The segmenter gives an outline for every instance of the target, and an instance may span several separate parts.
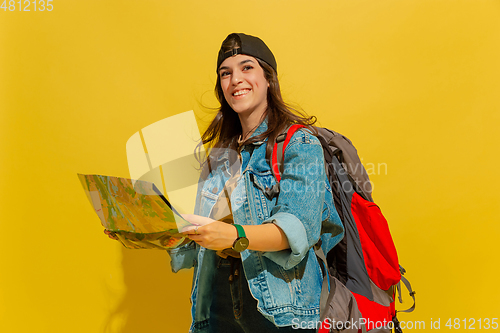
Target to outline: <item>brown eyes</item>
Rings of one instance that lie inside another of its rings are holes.
[[[242,69],[242,71],[247,71],[253,69],[253,66],[247,65],[245,65]],[[221,78],[231,74],[232,73],[228,71],[224,71],[220,73],[220,76]]]

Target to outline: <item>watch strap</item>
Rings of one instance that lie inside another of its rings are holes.
[[[233,244],[232,249],[233,250],[239,253],[243,251],[248,248],[249,244],[249,240],[246,236],[244,229],[241,225],[234,224],[235,228],[236,226],[237,232],[238,234],[236,239]]]
[[[238,235],[237,237],[239,238],[246,237],[246,236],[243,226],[236,224],[233,225],[236,227]]]

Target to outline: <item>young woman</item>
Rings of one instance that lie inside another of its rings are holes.
[[[169,251],[173,271],[194,267],[193,285],[191,298],[193,323],[189,332],[215,332],[219,333],[258,332],[316,332],[315,325],[319,319],[319,303],[322,280],[322,273],[313,249],[322,232],[323,248],[329,250],[344,236],[340,220],[333,204],[332,195],[325,173],[323,150],[311,126],[316,119],[298,114],[283,102],[277,77],[277,64],[272,53],[263,41],[256,37],[234,32],[224,40],[218,55],[216,94],[221,106],[216,116],[202,137],[203,143],[212,148],[205,164],[196,200],[195,215],[183,216],[197,226],[184,231],[193,242]],[[266,149],[271,150],[276,138],[290,125],[296,123],[305,125],[310,128],[297,131],[288,143],[284,156],[284,168],[279,193],[274,192],[276,181],[266,160]]]

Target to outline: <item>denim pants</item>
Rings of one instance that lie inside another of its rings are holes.
[[[290,326],[278,328],[271,322],[264,317],[257,309],[257,302],[250,293],[248,285],[241,266],[241,259],[229,257],[225,259],[220,258],[216,268],[215,279],[213,289],[213,298],[210,310],[210,333],[272,333],[276,332],[291,333],[312,333],[317,331],[313,329],[306,329],[302,330],[294,329]]]

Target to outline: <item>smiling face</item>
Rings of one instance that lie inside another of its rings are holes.
[[[228,58],[223,61],[219,69],[221,87],[225,98],[230,107],[240,116],[256,118],[260,118],[265,112],[267,108],[267,93],[269,84],[265,78],[263,69],[255,58],[247,55],[239,54]]]

